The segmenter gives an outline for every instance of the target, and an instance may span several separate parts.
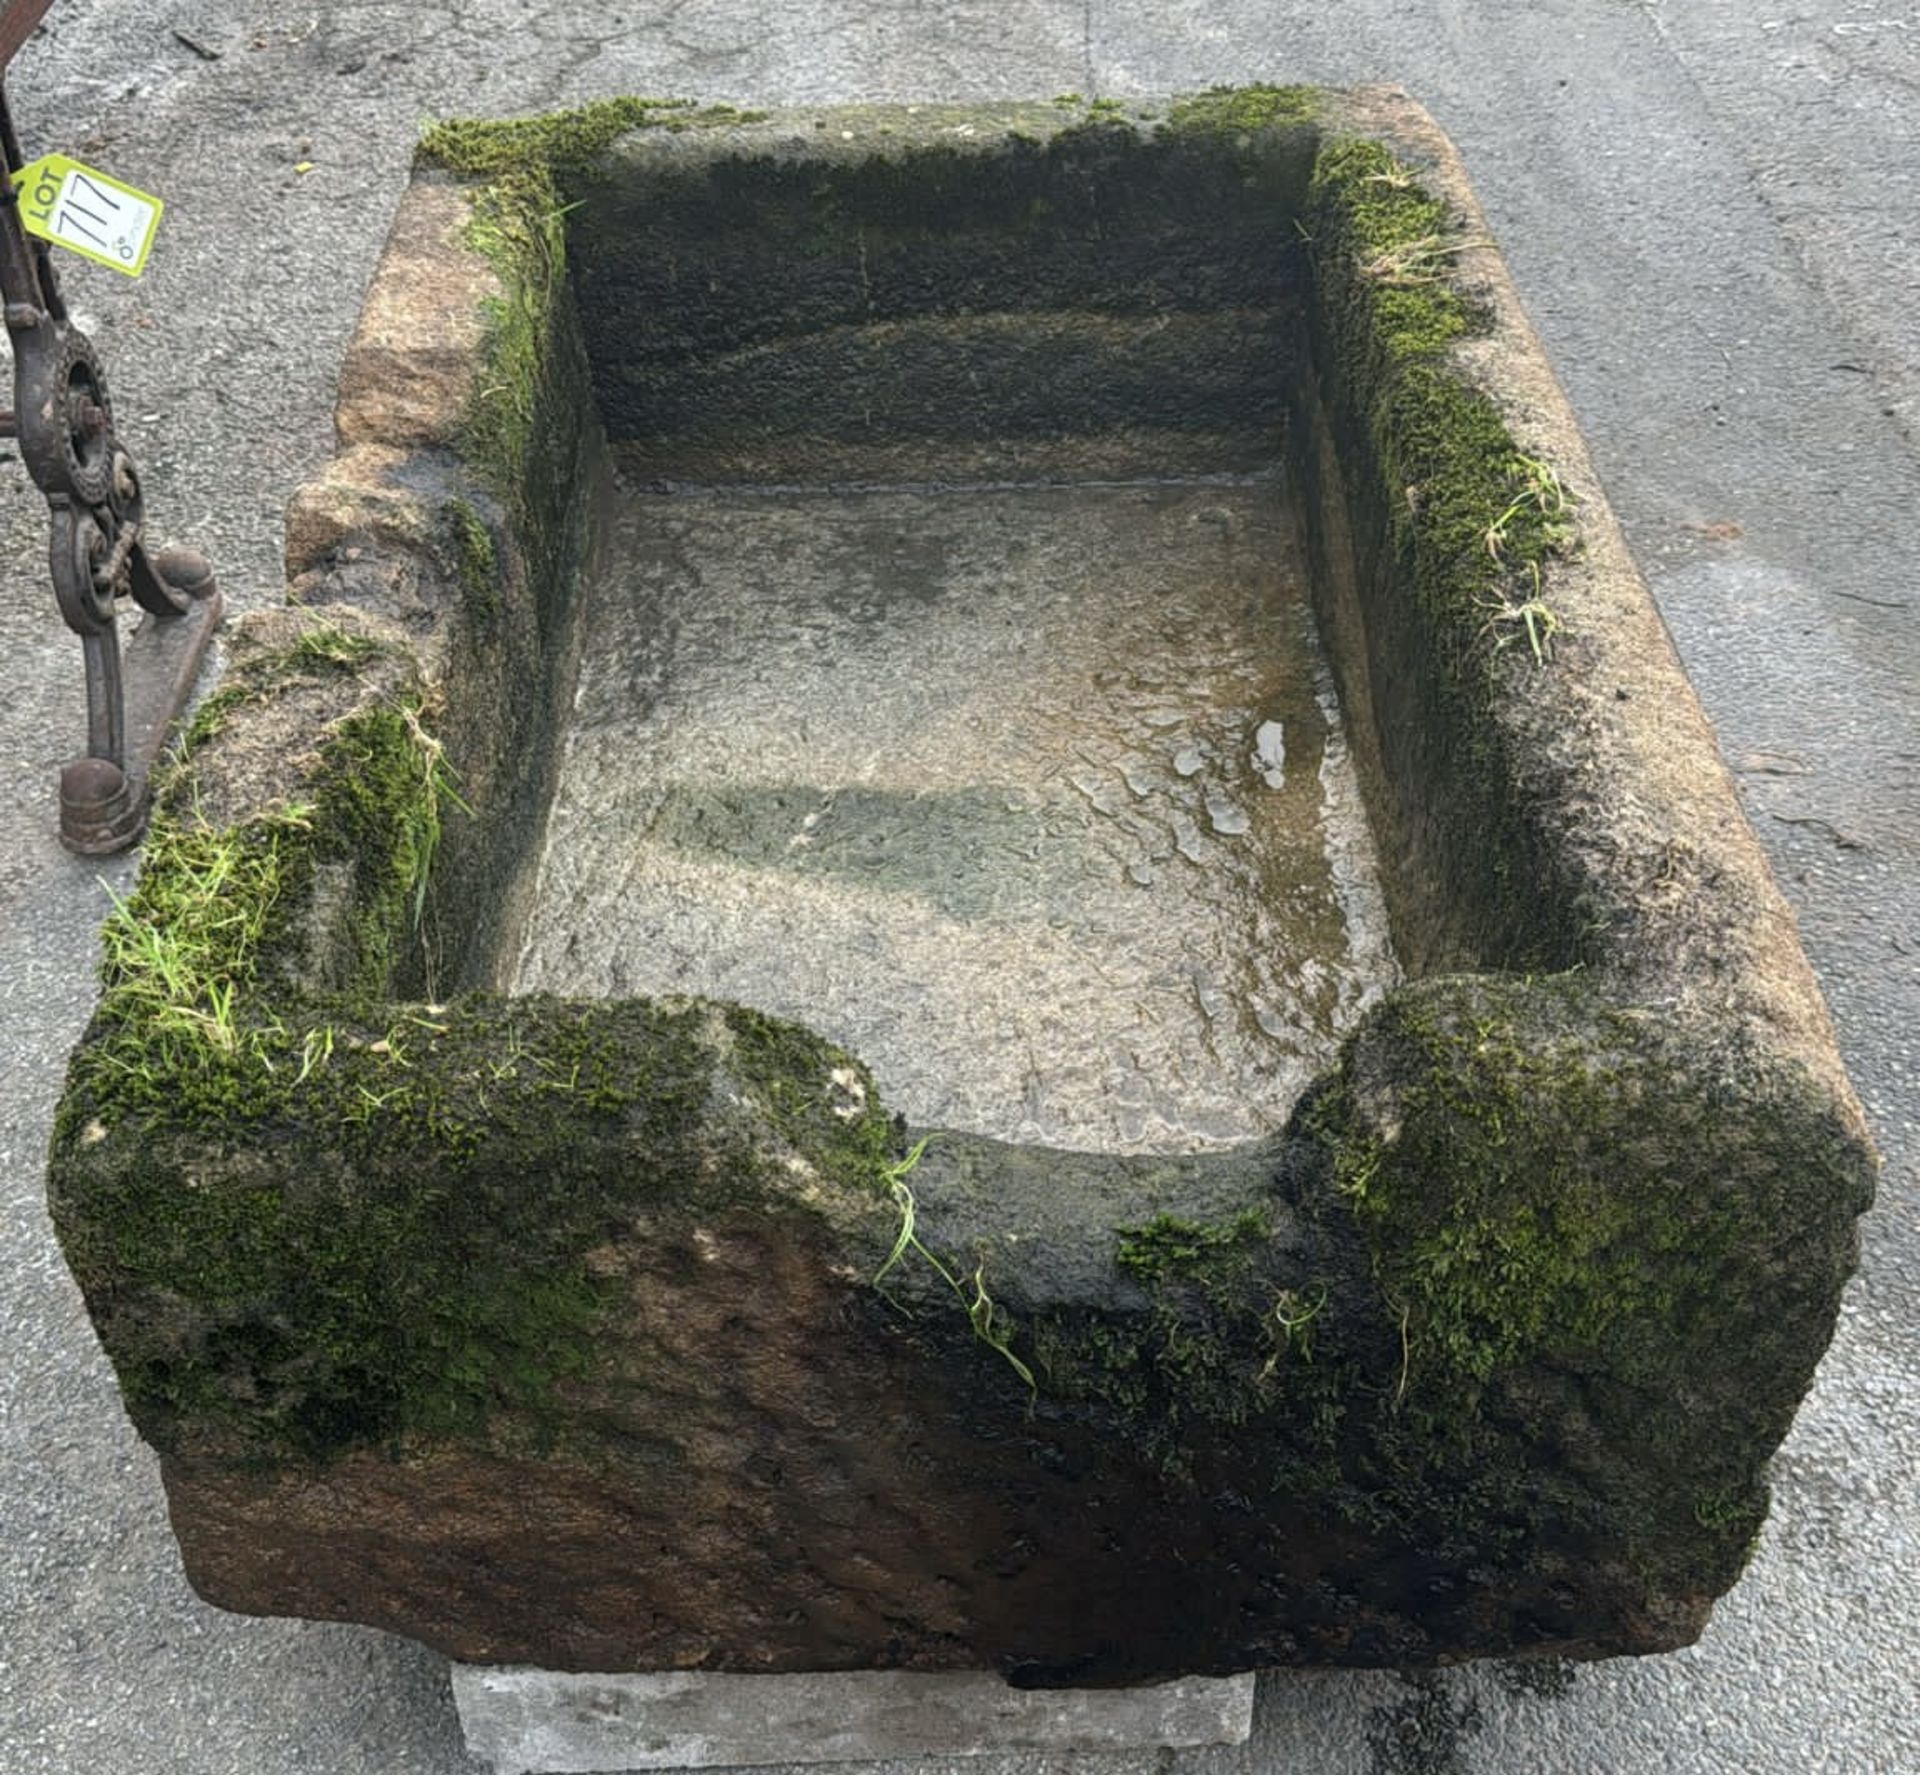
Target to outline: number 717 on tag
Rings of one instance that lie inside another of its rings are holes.
[[[35,161],[13,177],[22,218],[28,233],[50,241],[131,276],[141,275],[164,208],[162,201],[65,156],[56,154]]]

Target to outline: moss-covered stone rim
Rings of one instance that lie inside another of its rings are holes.
[[[303,618],[291,643],[245,654],[201,710],[161,781],[140,874],[106,924],[101,1001],[70,1066],[52,1142],[54,1214],[70,1264],[100,1311],[130,1411],[163,1450],[232,1465],[313,1464],[370,1444],[400,1452],[450,1434],[486,1439],[503,1414],[521,1438],[558,1434],[564,1389],[596,1371],[596,1334],[619,1293],[583,1256],[663,1193],[730,1212],[736,1203],[831,1224],[886,1213],[882,1180],[900,1142],[861,1063],[808,1031],[744,1008],[694,1000],[582,1002],[467,994],[442,1005],[398,997],[445,818],[467,817],[430,728],[434,697],[402,641],[342,613]],[[293,698],[329,708],[292,787],[219,822],[202,811],[214,774],[282,737],[277,715]]]

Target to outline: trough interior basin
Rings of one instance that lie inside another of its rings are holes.
[[[864,1058],[888,1103],[915,1122],[1047,1145],[1119,1151],[1182,1150],[1270,1133],[1393,968],[1364,819],[1330,678],[1317,646],[1278,475],[1223,479],[862,489],[621,491],[582,617],[582,661],[514,989],[611,996],[689,993],[748,1004],[807,1024]]]
[[[1315,619],[1285,453],[1289,383],[1304,371],[1296,254],[1237,172],[1151,151],[962,158],[931,151],[911,171],[855,157],[749,163],[651,140],[574,213],[569,257],[600,410],[612,435],[553,793],[528,912],[499,968],[512,990],[612,996],[687,993],[748,1004],[805,1023],[862,1056],[889,1105],[913,1122],[1063,1148],[1177,1153],[1273,1133],[1356,1017],[1397,975],[1362,798]]]

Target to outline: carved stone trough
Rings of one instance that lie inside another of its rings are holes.
[[[51,1159],[55,1219],[138,1428],[156,1448],[192,1582],[231,1609],[374,1622],[468,1659],[576,1670],[992,1669],[1027,1685],[1100,1684],[1296,1663],[1403,1665],[1488,1654],[1652,1652],[1689,1643],[1745,1562],[1766,1508],[1765,1469],[1829,1337],[1875,1163],[1795,933],[1449,145],[1404,97],[1247,88],[1136,111],[1076,104],[741,114],[637,103],[429,133],[341,375],[338,456],[290,509],[288,604],[246,622],[165,790],[136,892],[109,924],[102,1004],[74,1058]]]

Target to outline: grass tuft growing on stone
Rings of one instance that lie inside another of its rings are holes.
[[[228,1061],[244,1053],[267,1066],[265,1031],[242,1023],[240,1011],[256,980],[256,957],[283,896],[291,843],[311,832],[310,809],[293,807],[239,829],[219,829],[174,818],[157,819],[148,839],[143,876],[131,897],[117,897],[103,932],[103,979],[109,1012],[128,1035],[140,1033],[138,1050],[128,1041],[111,1045],[101,1059],[143,1085],[200,1072],[209,1060]]]
[[[922,1137],[900,1161],[882,1167],[879,1179],[899,1217],[898,1229],[887,1256],[873,1276],[872,1283],[878,1289],[907,1255],[914,1255],[942,1283],[964,1309],[975,1338],[1002,1358],[1028,1388],[1030,1398],[1038,1398],[1038,1383],[1030,1366],[1011,1347],[1018,1328],[990,1296],[986,1285],[984,1261],[977,1263],[970,1277],[963,1278],[963,1266],[952,1266],[918,1237],[918,1206],[909,1178],[927,1148],[928,1138]]]
[[[286,1063],[289,1035],[277,1008],[287,969],[304,967],[301,907],[319,869],[346,870],[354,877],[356,907],[333,970],[351,1001],[372,1002],[387,988],[415,927],[447,804],[458,804],[438,743],[425,726],[416,700],[365,708],[338,724],[324,747],[306,797],[231,825],[211,824],[200,811],[191,749],[176,763],[150,827],[141,873],[132,894],[117,900],[104,930],[103,994],[94,1039],[79,1056],[96,1111],[143,1113],[166,1108],[248,1118],[249,1093],[235,1069],[258,1071],[263,1089]],[[323,632],[318,669],[343,669]],[[219,731],[214,724],[201,730],[200,745]],[[211,1100],[195,1104],[201,1086]]]

